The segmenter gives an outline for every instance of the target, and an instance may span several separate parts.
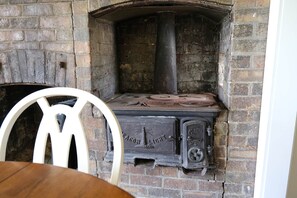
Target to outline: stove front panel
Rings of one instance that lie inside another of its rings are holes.
[[[136,152],[139,153],[143,153],[144,155],[152,153],[167,154],[172,155],[177,154],[178,151],[176,141],[176,135],[177,121],[175,118],[155,117],[141,117],[119,116],[118,119],[121,125],[123,133],[124,145],[125,145],[124,149],[126,153]]]

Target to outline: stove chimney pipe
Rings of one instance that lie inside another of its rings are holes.
[[[175,14],[172,12],[159,12],[158,23],[156,51],[155,61],[154,80],[154,90],[156,93],[173,94],[177,94],[177,80],[176,57],[176,51],[175,28]]]

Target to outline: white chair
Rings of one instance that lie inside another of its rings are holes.
[[[7,143],[12,127],[17,119],[24,110],[34,103],[37,102],[43,112],[43,116],[39,126],[35,143],[33,155],[33,163],[44,163],[45,155],[45,150],[48,137],[50,135],[52,146],[52,150],[53,164],[62,167],[67,167],[71,140],[73,135],[75,139],[77,154],[78,170],[84,172],[89,173],[89,155],[86,136],[83,127],[80,117],[80,114],[83,108],[88,102],[98,108],[102,113],[107,121],[112,133],[114,145],[114,154],[111,175],[109,182],[115,185],[118,184],[119,179],[123,162],[123,141],[121,128],[116,117],[110,108],[101,100],[95,96],[87,92],[73,88],[58,87],[56,88],[48,88],[37,91],[27,96],[18,102],[10,111],[4,120],[0,129],[0,161],[5,161]],[[62,104],[58,104],[50,106],[47,98],[56,96],[69,96],[76,97],[77,100],[73,107]],[[57,120],[57,115],[64,114],[66,117],[62,131],[61,132]]]

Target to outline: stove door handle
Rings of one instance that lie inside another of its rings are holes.
[[[168,137],[168,141],[176,141],[176,138],[170,135]]]

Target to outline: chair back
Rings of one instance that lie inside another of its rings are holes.
[[[113,162],[110,180],[110,183],[117,185],[118,183],[123,161],[123,141],[121,128],[117,119],[113,112],[102,100],[88,92],[73,88],[58,87],[54,88],[48,88],[37,91],[25,97],[16,104],[10,111],[5,118],[0,129],[0,161],[4,161],[5,159],[7,143],[10,133],[15,122],[24,110],[36,102],[40,107],[43,113],[43,115],[37,133],[33,154],[33,163],[44,163],[45,159],[45,153],[48,136],[51,138],[52,150],[53,165],[64,167],[68,166],[69,151],[72,137],[74,136],[76,144],[78,170],[89,174],[89,155],[86,135],[84,129],[80,116],[82,110],[85,105],[89,103],[97,107],[103,114],[111,130],[114,144],[114,153]],[[50,105],[48,101],[49,97],[66,96],[75,97],[76,101],[73,107],[63,104]],[[62,114],[66,117],[61,129],[57,120],[57,116]]]

